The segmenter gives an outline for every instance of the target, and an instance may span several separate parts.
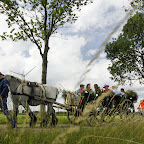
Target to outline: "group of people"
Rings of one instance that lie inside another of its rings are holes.
[[[119,95],[119,94],[125,96],[126,96],[126,92],[125,92],[124,88],[120,88],[122,89],[119,91],[118,91],[116,86],[112,86],[112,89],[109,89],[109,85],[106,85],[106,83],[103,87],[103,89],[102,89],[97,85],[99,84],[94,84],[94,90],[91,89],[91,85],[89,84],[86,85],[86,87],[85,89],[85,85],[81,84],[80,87],[76,92],[77,95],[79,96],[83,96],[83,92],[87,92],[86,91],[91,94],[93,94],[95,98],[96,98],[102,94],[102,93],[111,92],[114,94]],[[142,101],[141,99],[139,105],[137,109],[144,115],[144,98]]]
[[[81,84],[80,87],[76,92],[77,95],[80,96],[81,96],[84,91],[86,91],[92,94],[94,94],[95,97],[97,97],[101,95],[103,93],[105,93],[109,91],[109,92],[113,92],[115,94],[120,94],[125,96],[125,93],[124,88],[120,88],[122,89],[119,91],[117,90],[117,86],[112,86],[112,89],[109,89],[109,85],[106,85],[106,83],[103,87],[104,90],[101,89],[98,85],[99,84],[94,84],[94,90],[91,89],[91,84],[87,84],[85,89],[85,85],[83,84]]]

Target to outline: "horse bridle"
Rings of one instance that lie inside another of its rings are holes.
[[[21,93],[16,93],[16,91],[21,84],[22,83],[19,83],[15,90],[13,90],[15,91],[11,93],[14,95],[19,95]],[[15,77],[11,76],[10,75],[11,79]],[[19,80],[15,78],[15,79],[19,81]]]

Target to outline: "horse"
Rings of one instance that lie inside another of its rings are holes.
[[[46,114],[42,120],[42,121],[40,124],[41,127],[46,127],[48,123],[51,114],[52,116],[52,125],[56,125],[58,121],[57,117],[56,119],[55,111],[53,108],[53,104],[56,100],[59,93],[57,88],[47,84],[43,84],[43,85],[36,83],[22,80],[16,77],[9,75],[5,75],[5,77],[9,82],[9,89],[10,91],[13,104],[13,112],[14,110],[13,116],[16,123],[17,123],[17,119],[18,109],[19,105],[22,105],[25,109],[26,111],[29,115],[31,119],[30,123],[30,127],[34,127],[36,125],[37,119],[35,115],[31,110],[29,106],[36,106],[41,104],[49,106]],[[48,101],[49,100],[51,101]]]

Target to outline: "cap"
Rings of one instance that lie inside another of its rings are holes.
[[[4,76],[5,75],[0,72],[0,75]]]

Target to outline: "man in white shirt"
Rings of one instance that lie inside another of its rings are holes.
[[[116,86],[112,86],[112,90],[114,94],[115,93],[116,95],[120,95],[118,94],[123,95],[125,94],[123,93],[122,92],[117,90],[118,87]]]

